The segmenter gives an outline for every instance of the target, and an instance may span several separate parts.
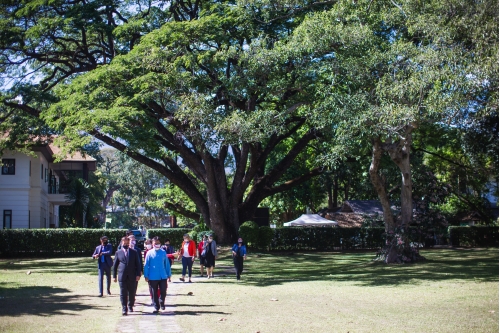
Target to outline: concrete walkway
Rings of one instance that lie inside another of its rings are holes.
[[[184,289],[185,284],[172,279],[173,282],[168,284],[167,294],[164,311],[160,310],[159,314],[153,314],[154,307],[150,305],[151,302],[149,292],[143,279],[140,283],[136,298],[134,312],[129,312],[127,316],[120,318],[115,331],[122,333],[151,332],[179,333],[183,332],[175,320],[175,298],[183,288]]]

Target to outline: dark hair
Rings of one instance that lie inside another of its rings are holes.
[[[167,238],[165,241],[165,243],[168,242],[170,242],[170,239]]]
[[[160,237],[157,236],[153,237],[152,241],[159,240],[159,238]]]
[[[108,239],[108,237],[104,235],[104,237],[103,235],[100,239],[101,241],[105,239]]]
[[[131,230],[127,230],[129,231],[126,231],[126,235],[127,237],[134,234],[133,233]]]

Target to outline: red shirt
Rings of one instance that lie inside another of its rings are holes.
[[[196,245],[195,241],[191,240],[189,242],[188,249],[188,253],[190,257],[195,257],[196,255]],[[183,240],[183,242],[180,249],[180,256],[182,257],[184,253],[184,247],[185,243]]]

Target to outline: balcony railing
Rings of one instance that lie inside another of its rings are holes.
[[[49,184],[48,193],[51,194],[65,194],[69,193],[69,186],[65,184],[61,185],[61,184],[57,182],[52,182],[54,183]]]

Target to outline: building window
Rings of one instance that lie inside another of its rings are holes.
[[[15,175],[15,159],[2,159],[2,168],[1,174],[4,175]]]
[[[45,182],[49,181],[48,180],[48,170],[49,169],[45,168]]]
[[[4,210],[3,213],[3,229],[11,229],[12,227],[12,210]]]

